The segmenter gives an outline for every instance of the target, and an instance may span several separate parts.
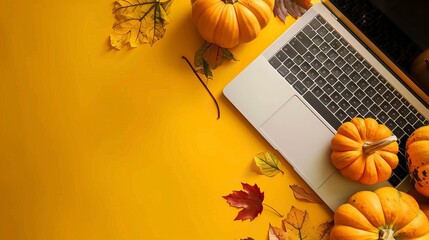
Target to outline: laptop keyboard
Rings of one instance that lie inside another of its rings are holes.
[[[328,23],[319,14],[311,21],[273,56],[268,61],[288,83],[292,85],[297,92],[336,130],[342,123],[356,117],[371,117],[384,124],[398,137],[400,146],[399,159],[399,166],[395,169],[389,181],[393,186],[397,186],[408,174],[405,156],[405,144],[408,137],[415,129],[429,123],[402,95],[398,92]]]

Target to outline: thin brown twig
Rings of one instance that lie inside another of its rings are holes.
[[[197,72],[192,65],[188,59],[184,56],[181,57],[188,63],[188,64],[191,69],[207,91],[213,100],[216,106],[217,110],[217,119],[220,119],[220,108],[216,99],[211,92],[207,86],[204,82],[200,77]]]

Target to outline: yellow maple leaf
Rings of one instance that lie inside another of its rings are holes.
[[[110,37],[111,46],[115,48],[120,49],[129,43],[131,47],[136,47],[144,43],[153,44],[164,36],[166,30],[165,26],[172,21],[168,17],[173,0],[121,0],[114,3],[113,12],[115,15],[115,22],[113,26],[113,32]]]
[[[285,219],[283,219],[283,225],[286,230],[292,232],[296,234],[300,240],[307,239],[318,239],[317,233],[314,229],[312,225],[307,211],[305,209],[304,211],[292,206],[290,211]]]

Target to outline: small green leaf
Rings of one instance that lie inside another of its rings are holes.
[[[262,174],[263,174],[270,177],[274,176],[279,172],[284,173],[279,167],[279,161],[278,157],[274,154],[270,152],[264,152],[256,155],[254,158],[256,164],[259,168]]]

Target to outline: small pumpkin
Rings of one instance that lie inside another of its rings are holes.
[[[331,161],[334,166],[339,169],[343,176],[351,180],[359,182],[366,185],[371,185],[388,179],[392,173],[392,169],[397,167],[399,160],[397,155],[399,148],[396,138],[388,127],[383,124],[379,124],[374,118],[360,118],[358,117],[342,124],[338,129],[331,141]]]
[[[195,25],[202,38],[208,42],[213,43],[223,48],[231,48],[236,46],[240,43],[248,42],[256,38],[261,30],[267,25],[272,16],[272,11],[274,4],[274,0],[191,0],[192,6],[192,18]]]
[[[411,75],[417,80],[417,84],[425,91],[429,91],[429,49],[426,49],[426,50],[416,57],[411,66]]]
[[[425,240],[429,239],[429,223],[428,219],[419,206],[416,200],[411,196],[392,187],[383,187],[373,191],[361,191],[356,193],[349,198],[348,202],[337,208],[334,213],[334,225],[330,234],[330,239],[333,240],[339,239],[344,240],[365,240],[369,239],[380,240],[391,240],[398,239],[405,240],[418,239]]]
[[[422,126],[415,130],[410,136],[407,140],[406,145],[406,152],[408,169],[410,174],[411,179],[413,180],[415,189],[421,194],[429,198],[429,133],[429,126]]]

